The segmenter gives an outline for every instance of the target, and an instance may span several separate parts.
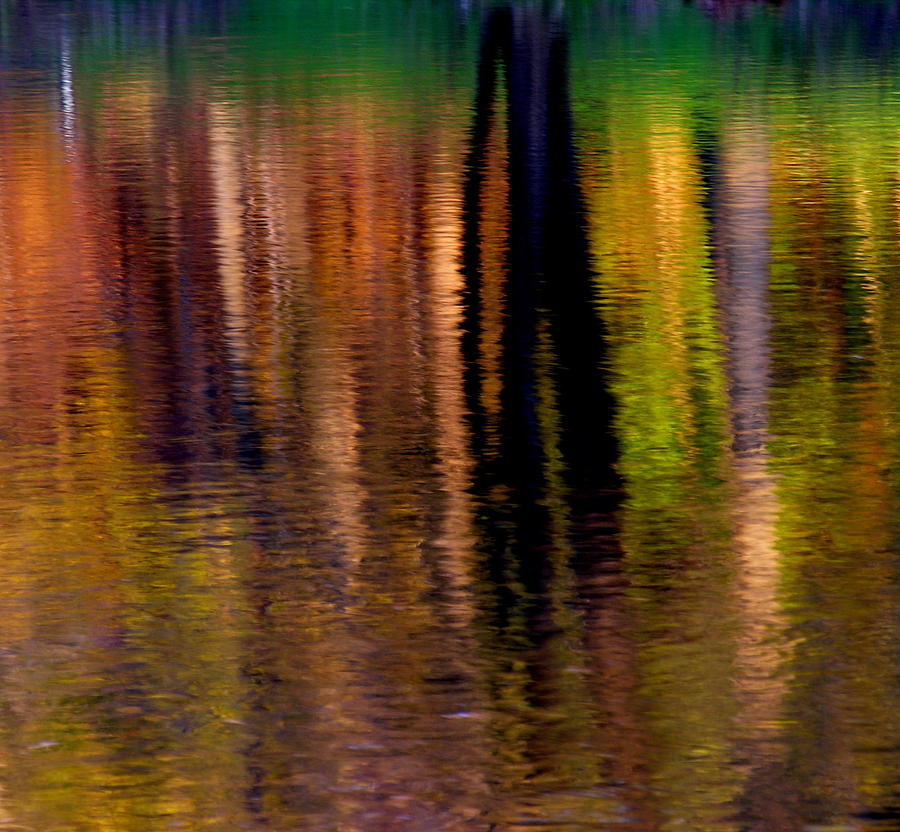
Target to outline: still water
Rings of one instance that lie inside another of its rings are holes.
[[[900,1],[788,0],[781,5],[723,0],[569,0],[565,3],[385,0],[0,0],[0,829],[40,832],[379,832],[603,832],[822,832],[900,829]]]

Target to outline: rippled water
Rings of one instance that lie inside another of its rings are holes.
[[[40,832],[155,832],[159,830],[498,832],[606,830],[744,832],[900,830],[900,543],[900,1],[788,0],[781,5],[722,0],[573,0],[563,3],[416,0],[0,0],[0,829]]]

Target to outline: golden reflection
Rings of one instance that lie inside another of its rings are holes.
[[[508,132],[504,108],[499,98],[494,104],[489,142],[485,155],[484,182],[480,210],[484,218],[480,239],[480,270],[483,280],[480,327],[481,337],[479,344],[482,394],[479,404],[485,414],[487,441],[497,450],[502,384],[501,371],[504,293],[508,267],[507,232],[509,227]],[[500,82],[502,90],[503,79],[501,75]]]
[[[731,593],[735,573],[730,558],[727,492],[722,485],[729,462],[725,376],[705,218],[700,201],[699,161],[692,144],[687,115],[669,106],[656,110],[611,106],[606,159],[592,156],[589,144],[587,169],[596,172],[587,182],[593,243],[603,294],[603,310],[609,327],[621,449],[620,467],[627,485],[622,540],[629,584],[625,623],[633,651],[634,680],[622,677],[642,725],[638,731],[652,797],[640,798],[640,812],[655,829],[686,823],[697,829],[732,829],[730,803],[739,793],[740,777],[729,765],[737,705],[732,679],[737,647],[734,636],[739,621]],[[636,750],[621,748],[619,752],[635,759]]]

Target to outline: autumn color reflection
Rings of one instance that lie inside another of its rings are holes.
[[[0,547],[1,830],[458,830],[462,832],[607,829],[792,832],[820,829],[892,830],[898,827],[896,532],[900,339],[896,311],[900,210],[895,3],[723,4],[710,8],[676,2],[509,3],[204,0],[59,5],[0,1],[0,508],[5,530]]]

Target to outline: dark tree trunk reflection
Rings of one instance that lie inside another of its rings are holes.
[[[491,585],[506,593],[513,580],[532,598],[544,597],[553,569],[548,552],[561,549],[596,558],[598,545],[608,548],[597,536],[598,518],[608,516],[613,485],[612,463],[616,454],[611,429],[612,402],[604,376],[605,342],[590,264],[568,95],[567,38],[560,22],[535,6],[499,6],[488,11],[483,24],[474,117],[465,194],[464,268],[466,289],[463,346],[466,368],[466,393],[478,467],[476,489],[490,509],[485,521]],[[515,599],[498,599],[501,610]]]

